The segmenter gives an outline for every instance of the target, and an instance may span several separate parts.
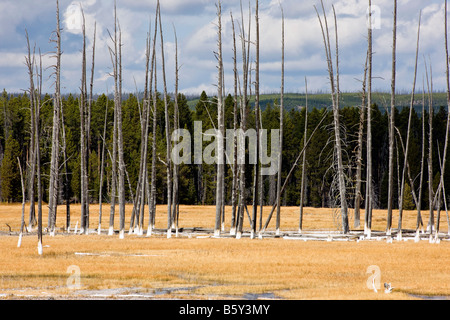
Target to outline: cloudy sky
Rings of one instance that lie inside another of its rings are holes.
[[[260,0],[261,48],[261,90],[266,93],[279,92],[281,68],[281,19],[280,2],[284,9],[286,20],[286,91],[296,93],[305,91],[304,78],[308,78],[310,92],[329,91],[326,62],[320,26],[313,5],[320,5],[320,0]],[[180,91],[189,94],[200,94],[203,89],[212,95],[216,90],[217,74],[214,53],[217,47],[216,0],[162,0],[161,4],[165,41],[168,87],[171,92],[174,87],[174,26],[179,40]],[[55,63],[52,54],[54,44],[50,42],[55,25],[56,0],[0,0],[0,90],[4,88],[9,92],[20,92],[28,87],[28,80],[24,57],[26,52],[25,28],[29,33],[31,42],[44,53],[44,67],[49,67]],[[398,43],[398,90],[404,92],[410,92],[412,88],[417,30],[419,14],[422,9],[422,22],[418,85],[421,89],[425,68],[424,59],[433,69],[433,81],[435,90],[445,90],[444,11],[444,0],[429,0],[425,1],[399,0]],[[61,19],[63,28],[62,89],[65,93],[78,93],[81,74],[80,66],[82,41],[79,28],[79,9],[81,3],[86,17],[89,49],[92,44],[95,23],[97,23],[97,41],[95,87],[96,92],[112,92],[111,62],[107,47],[112,45],[107,30],[113,30],[113,0],[60,0]],[[331,7],[334,3],[338,17],[341,69],[341,91],[358,91],[361,87],[367,44],[367,21],[366,16],[368,1],[354,0],[324,0],[325,7],[331,20]],[[118,14],[123,34],[123,57],[124,91],[132,92],[143,89],[145,61],[145,44],[150,21],[154,19],[156,0],[117,0]],[[374,30],[374,89],[390,91],[393,0],[372,0],[379,18]],[[226,86],[231,90],[233,85],[232,36],[230,12],[240,21],[240,0],[223,0],[223,30]],[[52,70],[48,68],[44,77],[45,83],[44,91],[53,92]],[[242,0],[247,25],[249,5],[254,12],[255,1]],[[254,17],[251,24],[254,30],[255,24]]]

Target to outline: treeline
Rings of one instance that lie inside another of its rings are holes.
[[[301,177],[303,168],[306,173],[306,183],[305,206],[320,207],[332,207],[335,203],[333,186],[334,176],[334,142],[333,115],[331,109],[310,107],[308,111],[308,137],[315,132],[306,150],[306,164],[304,169],[299,163],[289,180],[281,201],[283,206],[298,206],[300,201]],[[31,171],[28,165],[30,153],[30,103],[28,94],[10,95],[4,90],[0,99],[0,194],[2,202],[22,202],[19,160],[29,182]],[[104,203],[110,202],[112,160],[110,156],[113,142],[114,101],[102,94],[92,103],[90,142],[87,147],[88,156],[89,203],[98,203],[101,188]],[[67,183],[71,203],[79,203],[81,198],[80,164],[81,158],[79,97],[70,95],[62,99],[66,140],[67,163],[61,163],[59,178],[61,187]],[[122,102],[123,122],[124,158],[126,169],[126,198],[128,203],[133,203],[139,178],[141,141],[141,109],[144,102],[130,93]],[[381,106],[372,105],[373,163],[373,196],[375,208],[387,208],[389,136],[388,115]],[[179,204],[194,205],[215,205],[217,165],[204,164],[180,165],[179,184]],[[350,106],[340,109],[344,161],[348,189],[348,203],[353,206],[355,193],[360,106]],[[427,130],[423,141],[423,120],[428,124],[429,116],[428,107],[423,115],[414,111],[412,115],[410,148],[408,158],[413,189],[407,183],[404,201],[404,209],[415,209],[411,190],[419,190],[423,142],[426,162],[429,143]],[[284,181],[304,146],[305,122],[305,107],[298,107],[285,111],[284,122],[282,176]],[[179,128],[188,130],[193,134],[195,121],[203,122],[203,132],[217,127],[217,97],[208,97],[204,91],[194,109],[189,108],[187,99],[183,94],[178,95]],[[42,132],[40,140],[43,200],[48,203],[53,113],[53,98],[47,95],[43,97],[40,118]],[[157,174],[156,203],[167,204],[166,150],[164,98],[158,93],[157,102],[156,154]],[[438,187],[440,178],[440,162],[444,148],[447,119],[447,112],[445,106],[433,111],[433,179],[434,191]],[[398,180],[403,169],[403,151],[401,143],[406,140],[409,115],[409,108],[395,109],[395,124],[402,138],[398,135],[396,140],[395,167],[399,174],[395,176],[394,207],[398,207]],[[261,112],[262,127],[268,130],[280,128],[279,103],[275,100]],[[277,175],[263,177],[263,204],[272,206],[276,200]],[[227,129],[233,129],[233,116],[234,99],[230,94],[225,100],[225,124]],[[231,166],[225,166],[225,199],[230,206],[233,174]],[[252,196],[253,166],[248,163],[246,173],[247,197],[250,205]],[[422,190],[422,209],[428,208],[428,178],[425,173]],[[100,171],[103,142],[105,142],[105,178],[100,186]],[[247,114],[248,128],[255,128],[255,107],[251,105]],[[170,122],[173,129],[174,96],[168,97]],[[60,205],[66,200],[62,187],[58,196]],[[150,122],[149,150],[150,150],[154,123]],[[446,171],[445,187],[450,190],[450,178]],[[152,164],[152,152],[149,152],[147,164]],[[106,136],[102,136],[106,122]],[[324,117],[325,121],[316,129]]]

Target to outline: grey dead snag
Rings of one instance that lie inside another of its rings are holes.
[[[391,235],[392,223],[393,200],[394,192],[394,155],[395,133],[395,117],[396,91],[396,65],[397,21],[397,0],[394,0],[394,14],[393,39],[392,62],[392,68],[391,91],[391,110],[389,120],[389,154],[388,189],[388,208],[387,225],[386,232],[389,237]]]
[[[232,198],[231,202],[232,208],[232,213],[230,234],[235,236],[236,232],[236,225],[237,203],[238,181],[238,167],[237,163],[238,151],[237,138],[236,131],[237,133],[238,112],[237,108],[238,90],[238,80],[237,59],[236,36],[235,24],[234,19],[232,13],[230,13],[232,25],[233,37],[233,44],[234,82],[234,88],[233,111],[233,127],[234,131],[233,140],[233,164],[232,168],[233,172],[232,189]]]
[[[173,162],[173,206],[172,219],[174,222],[176,230],[176,234],[178,237],[179,223],[179,166],[177,162]],[[179,77],[178,52],[178,42],[176,29],[174,25],[175,50],[175,79],[174,114],[174,126],[175,130],[181,129],[179,123],[180,125],[179,112],[178,99]],[[175,140],[178,141],[180,137],[179,135],[175,135]]]
[[[316,7],[315,7],[322,31],[327,61],[332,94],[333,110],[335,141],[335,148],[336,152],[338,176],[340,205],[341,207],[342,227],[345,234],[349,233],[348,214],[348,208],[346,196],[346,188],[341,137],[340,127],[339,100],[339,62],[337,28],[337,22],[336,13],[333,8],[336,31],[336,59],[337,71],[335,76],[331,51],[330,39],[327,19],[323,2],[321,1],[324,19],[324,24]],[[338,80],[336,84],[335,78]]]
[[[218,160],[217,167],[216,201],[216,211],[214,235],[219,238],[220,234],[223,212],[223,189],[224,185],[223,181],[224,177],[224,139],[225,130],[224,125],[224,115],[223,111],[224,107],[223,98],[223,63],[222,40],[222,13],[221,0],[216,5],[217,9],[218,23],[218,51],[216,55],[218,66],[218,87],[217,106],[218,124],[219,128],[216,137],[216,141],[218,145],[217,152],[217,159]]]
[[[60,122],[61,98],[61,57],[62,53],[61,46],[61,33],[59,9],[59,1],[57,0],[56,23],[56,29],[55,33],[56,37],[56,62],[54,69],[55,69],[55,92],[53,98],[53,115],[52,138],[52,146],[50,168],[49,191],[49,202],[48,206],[49,210],[48,217],[48,229],[51,234],[54,234],[56,220],[58,201],[59,164],[60,146]]]
[[[251,24],[251,12],[249,12],[249,23],[247,35],[246,35],[242,5],[241,2],[241,29],[242,59],[243,78],[242,89],[242,94],[240,100],[241,122],[241,132],[245,132],[247,128],[248,96],[249,63],[250,56]],[[246,208],[246,189],[245,176],[246,172],[244,155],[245,157],[245,137],[238,135],[239,147],[239,156],[240,154],[239,163],[239,204],[236,237],[238,239],[242,238],[244,215]]]
[[[28,32],[25,29],[26,36],[28,53],[25,59],[28,71],[29,77],[30,86],[29,90],[30,100],[30,148],[29,155],[30,153],[28,164],[30,170],[28,186],[28,193],[30,201],[29,219],[28,226],[28,231],[30,231],[37,225],[35,209],[35,191],[36,169],[36,141],[35,137],[36,133],[36,122],[35,118],[36,114],[36,92],[34,78],[35,52],[31,55],[31,50]]]
[[[156,139],[157,117],[157,75],[156,52],[156,42],[158,27],[158,19],[160,7],[158,2],[156,10],[155,21],[155,27],[153,40],[152,59],[152,74],[154,77],[154,88],[152,96],[153,107],[153,111],[152,113],[153,117],[152,138],[152,153],[151,176],[151,184],[149,187],[148,201],[149,203],[149,221],[148,225],[147,236],[150,236],[155,225],[156,207],[155,202],[156,204]],[[145,182],[148,184],[148,181]]]
[[[282,163],[283,159],[282,154],[283,147],[284,121],[284,94],[285,72],[285,29],[284,12],[282,7],[280,3],[282,18],[282,51],[281,74],[281,83],[280,106],[280,151],[278,155],[278,168],[277,191],[277,204],[276,227],[276,235],[280,235],[281,215],[281,199],[282,167]]]
[[[368,63],[368,55],[367,53],[364,71],[363,85],[362,90],[362,101],[360,109],[360,118],[358,136],[357,166],[356,173],[356,181],[355,200],[354,225],[355,229],[360,227],[360,220],[361,212],[360,214],[361,205],[363,200],[362,191],[362,180],[363,158],[363,144],[364,136],[365,118],[367,107],[367,97],[366,95]]]
[[[161,14],[159,9],[159,27],[161,43],[161,63],[163,80],[164,88],[164,97],[165,119],[166,148],[166,157],[167,189],[167,213],[168,217],[167,232],[167,237],[170,238],[171,236],[171,231],[173,223],[172,216],[172,201],[173,183],[172,179],[173,177],[171,155],[170,157],[171,149],[170,124],[169,115],[169,106],[167,90],[166,74],[165,69],[165,61],[164,40],[162,27]]]
[[[422,12],[420,12],[418,27],[417,40],[416,53],[415,68],[413,84],[413,87],[411,95],[411,99],[409,116],[406,143],[404,158],[404,162],[403,169],[401,177],[401,188],[399,198],[399,210],[398,233],[397,237],[400,241],[402,238],[402,233],[403,211],[403,202],[405,187],[405,178],[407,167],[409,151],[410,144],[411,128],[412,114],[414,110],[414,104],[416,83],[417,73],[418,55],[419,51],[420,38],[421,18]]]
[[[372,221],[373,199],[373,152],[372,129],[372,98],[373,62],[372,64],[373,59],[372,16],[372,1],[369,0],[369,15],[368,38],[368,83],[367,106],[367,168],[366,183],[365,216],[364,233],[367,237],[371,238]]]
[[[81,233],[87,232],[87,227],[86,223],[87,217],[87,198],[86,198],[88,187],[86,184],[87,171],[86,154],[87,143],[86,138],[86,121],[87,99],[86,68],[86,43],[85,24],[85,20],[83,10],[82,12],[83,21],[82,28],[83,39],[82,60],[82,69],[79,106],[80,116],[80,165],[81,197]]]
[[[302,169],[301,183],[300,204],[300,212],[299,233],[302,233],[303,227],[304,205],[305,199],[306,177],[306,150],[303,154]],[[305,80],[306,101],[305,110],[305,119],[304,142],[304,146],[308,145],[307,144],[308,122],[308,82],[306,77]]]
[[[262,182],[262,177],[260,177],[260,167],[259,156],[261,147],[260,144],[260,130],[261,126],[260,119],[260,55],[260,34],[259,11],[259,2],[260,1],[256,0],[255,18],[256,22],[256,35],[255,52],[256,56],[255,67],[255,114],[256,136],[256,150],[257,160],[254,166],[253,206],[252,215],[252,221],[251,238],[253,239],[256,235],[257,216],[258,204],[258,200],[259,194],[258,189],[261,189],[261,185],[259,185],[259,178]],[[263,206],[262,201],[259,205]]]

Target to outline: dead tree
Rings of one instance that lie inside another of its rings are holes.
[[[282,167],[282,163],[283,159],[282,155],[283,149],[284,122],[284,93],[285,71],[285,29],[284,12],[282,7],[280,3],[282,18],[282,50],[281,73],[281,83],[280,106],[280,151],[278,155],[278,169],[277,192],[277,207],[276,230],[276,235],[280,235],[281,215],[281,199]]]
[[[119,89],[119,73],[118,66],[119,68],[118,53],[118,46],[117,17],[116,4],[115,2],[114,11],[114,37],[110,35],[114,47],[109,49],[113,68],[114,88],[114,114],[113,137],[113,141],[111,161],[111,175],[112,173],[111,182],[111,202],[110,217],[109,230],[108,234],[113,236],[114,230],[114,225],[116,201],[117,194],[118,190],[117,185],[117,167],[118,145],[118,140],[119,106],[120,102]]]
[[[176,235],[178,238],[179,222],[179,165],[174,161],[173,168],[173,209],[172,218],[174,222],[176,230]],[[175,25],[174,28],[175,50],[175,83],[174,106],[174,126],[175,130],[181,129],[179,126],[180,121],[179,118],[178,95],[179,81],[179,76],[178,53],[178,42],[176,30]],[[179,141],[179,136],[175,136],[176,140]]]
[[[403,172],[401,178],[401,191],[399,196],[399,200],[400,204],[399,207],[399,213],[398,232],[397,239],[400,240],[402,239],[402,233],[403,211],[403,200],[405,188],[405,174],[407,169],[407,165],[409,152],[411,129],[412,114],[414,109],[414,104],[415,92],[417,73],[417,68],[419,48],[420,38],[421,17],[421,13],[420,11],[419,22],[417,40],[416,54],[415,67],[414,77],[413,88],[411,96],[410,110],[408,124],[406,144],[404,156],[404,161]]]
[[[155,224],[156,208],[155,204],[156,200],[156,139],[157,117],[157,76],[156,53],[156,42],[158,27],[158,19],[160,7],[158,1],[156,10],[155,21],[154,35],[153,39],[152,62],[152,73],[154,77],[154,88],[152,96],[153,107],[153,111],[152,113],[153,117],[152,140],[152,153],[151,176],[151,184],[149,187],[149,221],[148,225],[147,236],[151,236]]]
[[[364,233],[367,237],[371,237],[372,220],[373,198],[373,175],[372,156],[373,152],[372,133],[372,78],[373,66],[372,61],[373,61],[372,16],[372,1],[369,0],[368,45],[368,79],[367,124],[367,155],[366,196]]]
[[[364,129],[366,120],[365,118],[367,107],[367,89],[366,91],[367,83],[368,61],[368,54],[367,52],[364,70],[364,74],[362,90],[362,101],[360,109],[360,118],[358,134],[357,166],[356,173],[355,207],[354,218],[354,228],[360,228],[360,220],[361,212],[360,214],[361,205],[363,200],[362,191],[362,181],[363,159],[363,149]]]
[[[233,112],[233,127],[234,131],[233,140],[233,171],[232,194],[232,198],[231,202],[232,208],[232,214],[230,234],[235,236],[236,232],[236,223],[238,187],[238,146],[236,141],[237,137],[236,132],[237,132],[238,114],[237,106],[238,92],[238,79],[237,58],[236,35],[235,24],[234,19],[232,13],[230,13],[232,26],[233,38],[233,44],[234,82],[234,89]]]
[[[173,224],[172,215],[172,195],[173,189],[172,176],[173,178],[171,155],[170,156],[171,150],[170,123],[169,116],[169,106],[167,90],[166,74],[165,69],[165,61],[164,40],[162,27],[161,14],[159,9],[159,27],[161,43],[161,63],[163,80],[164,88],[164,96],[165,118],[166,147],[166,159],[167,185],[167,205],[168,209],[167,212],[168,216],[167,237],[171,239],[171,232]]]
[[[49,202],[48,206],[49,210],[48,219],[48,229],[52,236],[54,235],[56,220],[58,201],[59,164],[60,146],[60,121],[61,99],[61,57],[62,53],[61,48],[61,34],[59,8],[59,1],[57,0],[56,21],[56,32],[55,30],[56,40],[52,40],[56,43],[56,63],[54,67],[55,71],[55,91],[53,99],[53,116],[52,139],[52,144],[49,189]]]
[[[240,172],[239,179],[239,205],[237,227],[236,238],[239,239],[242,237],[243,227],[244,213],[246,209],[246,194],[245,171],[246,171],[245,164],[245,138],[244,133],[247,129],[248,86],[249,72],[250,41],[251,39],[251,12],[249,12],[249,29],[246,36],[242,3],[241,4],[241,34],[242,54],[243,74],[242,93],[240,101],[241,121],[241,130],[238,137],[239,153],[239,167]]]
[[[28,32],[25,29],[26,35],[28,53],[25,58],[29,76],[30,86],[29,90],[30,100],[30,142],[29,161],[28,165],[30,168],[30,172],[28,186],[28,192],[30,200],[29,223],[27,231],[31,231],[37,224],[35,210],[35,191],[36,169],[36,148],[35,144],[36,142],[35,138],[36,132],[36,122],[35,118],[36,114],[35,110],[37,106],[36,105],[36,97],[35,99],[36,92],[34,78],[35,55],[35,51],[33,49],[33,55],[31,55],[31,50]]]
[[[396,54],[397,32],[397,0],[394,0],[394,16],[393,39],[392,62],[392,69],[391,92],[391,110],[389,120],[389,154],[388,189],[388,206],[387,227],[386,232],[389,237],[391,235],[392,223],[393,200],[394,190],[394,155],[395,133],[395,125],[396,91]]]
[[[348,221],[348,208],[346,196],[346,186],[344,169],[340,126],[339,89],[339,67],[338,63],[339,51],[338,53],[337,22],[336,13],[333,8],[336,31],[336,60],[337,70],[336,74],[337,84],[335,78],[331,49],[329,32],[327,19],[323,3],[321,0],[324,19],[324,24],[316,7],[315,7],[322,31],[326,55],[328,66],[329,76],[331,87],[333,107],[335,141],[335,145],[339,185],[339,193],[343,232],[346,234],[350,231]]]
[[[255,18],[256,22],[256,33],[255,52],[256,56],[255,67],[255,114],[256,136],[256,162],[254,166],[254,184],[252,221],[251,238],[253,239],[256,234],[257,217],[258,203],[258,199],[259,195],[258,188],[260,188],[259,181],[263,177],[260,177],[260,167],[259,156],[261,147],[260,144],[260,126],[261,128],[260,119],[260,34],[259,11],[259,0],[256,0]],[[262,208],[262,201],[260,204]]]
[[[300,214],[299,233],[302,233],[303,227],[304,205],[305,199],[306,177],[306,152],[303,153],[302,170],[301,182],[300,205]],[[305,147],[307,143],[308,123],[308,82],[306,76],[305,78],[305,94],[306,98],[305,113],[305,119],[304,142]]]
[[[88,192],[87,179],[88,174],[87,171],[87,164],[86,162],[87,158],[86,153],[87,145],[86,132],[87,100],[86,65],[86,45],[85,20],[83,10],[81,9],[83,18],[82,31],[83,38],[82,61],[82,69],[79,104],[80,116],[80,165],[81,197],[81,233],[87,232],[88,227],[86,223],[88,214],[87,211],[88,203],[87,196]]]
[[[223,141],[224,137],[223,100],[223,63],[222,40],[222,17],[221,0],[216,5],[217,9],[218,23],[218,51],[216,55],[218,66],[218,84],[217,91],[218,89],[217,104],[218,124],[219,128],[216,136],[217,150],[218,154],[216,155],[217,159],[217,175],[216,198],[216,211],[214,235],[219,238],[220,234],[223,211],[223,192],[224,183],[223,185],[224,173],[224,145]]]
[[[102,152],[101,159],[99,187],[99,215],[98,234],[100,235],[102,230],[101,226],[102,222],[103,206],[103,185],[104,173],[106,146],[106,134],[107,130],[109,101],[107,97],[107,100],[105,110],[105,118],[103,134],[102,139]]]
[[[25,212],[26,198],[25,185],[23,175],[22,166],[20,160],[20,158],[17,158],[18,162],[19,169],[20,173],[21,180],[22,196],[22,205],[21,224],[19,236],[18,245],[16,245],[20,248],[22,240],[23,233],[25,225]]]

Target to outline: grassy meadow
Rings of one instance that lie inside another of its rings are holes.
[[[163,233],[156,233],[150,238],[127,234],[123,241],[116,235],[68,235],[61,232],[65,224],[65,207],[59,207],[57,225],[59,231],[55,237],[44,235],[44,256],[37,255],[37,237],[35,233],[24,236],[21,248],[17,247],[21,216],[21,205],[0,205],[0,299],[90,299],[94,298],[121,299],[145,298],[154,299],[245,299],[249,297],[292,300],[305,299],[390,299],[399,300],[429,297],[448,297],[450,292],[450,243],[447,239],[432,245],[426,238],[418,243],[410,240],[390,243],[384,241],[304,241],[270,237],[252,240],[245,238],[239,240],[229,237],[214,239],[205,234],[183,233],[178,238],[167,239]],[[214,223],[215,207],[181,206],[180,211],[180,227],[212,229]],[[304,233],[315,230],[336,232],[331,210],[307,208],[304,223]],[[385,294],[383,288],[376,293],[367,287],[367,281],[372,274],[366,272],[370,266],[378,266],[381,278],[381,288],[386,281],[395,288],[391,294]],[[298,227],[298,208],[282,208],[282,231],[296,231]],[[386,223],[384,211],[374,211],[374,230],[384,231]],[[157,228],[163,228],[167,225],[166,207],[158,205]],[[76,266],[80,273],[80,287],[75,288],[71,286],[70,266]],[[416,212],[405,212],[404,229],[415,229]],[[91,228],[98,228],[98,205],[91,207]],[[72,206],[72,230],[80,216],[80,206]],[[109,206],[104,206],[103,229],[107,229],[109,218]],[[441,232],[447,232],[447,223],[443,216]],[[231,213],[227,208],[226,219],[228,223]],[[275,231],[273,221],[268,231]],[[132,210],[130,205],[127,209],[127,218]],[[264,215],[268,215],[270,208],[265,208]],[[398,214],[394,216],[394,227],[398,218]],[[248,218],[244,229],[249,230]],[[44,228],[47,219],[44,213]],[[428,219],[424,212],[424,222]]]

